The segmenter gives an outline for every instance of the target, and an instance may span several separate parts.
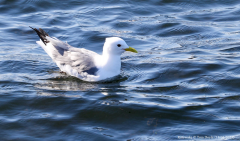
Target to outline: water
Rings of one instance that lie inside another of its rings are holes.
[[[240,96],[239,92],[240,88],[240,27],[240,2],[235,0],[186,0],[118,1],[114,0],[102,1],[83,1],[71,0],[67,1],[25,0],[0,0],[0,78],[0,140],[71,140],[120,140],[131,141],[192,140],[240,140],[240,121]],[[102,46],[106,37],[117,36],[122,38],[131,46],[137,49],[140,53],[136,54],[127,52],[122,55],[122,74],[110,81],[94,83],[85,82],[73,77],[60,73],[58,68],[48,55],[35,42],[39,38],[28,26],[44,29],[52,36],[68,42],[72,46],[89,49],[98,53],[102,53]]]

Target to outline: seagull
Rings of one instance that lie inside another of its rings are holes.
[[[54,37],[50,37],[43,29],[39,28],[39,30],[35,28],[30,27],[35,31],[40,38],[36,43],[41,46],[44,50],[52,59],[57,65],[61,71],[78,78],[84,81],[95,82],[110,78],[120,74],[121,63],[121,59],[120,57],[123,52],[128,51],[132,52],[137,53],[137,50],[133,48],[128,46],[124,40],[118,37],[112,37],[106,38],[103,48],[102,56],[92,51],[82,48],[78,48],[70,46],[67,42],[64,42]]]

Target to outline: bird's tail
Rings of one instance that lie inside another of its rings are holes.
[[[54,58],[54,54],[56,51],[56,49],[49,39],[51,39],[51,38],[45,31],[40,28],[39,29],[39,30],[35,28],[29,27],[31,28],[35,31],[40,38],[40,40],[35,42],[37,43],[37,44],[41,46],[44,50],[52,59]]]
[[[63,49],[68,50],[71,46],[69,44],[59,40],[60,39],[58,39],[54,37],[50,37],[43,29],[39,28],[39,30],[35,28],[33,28],[29,26],[31,28],[36,32],[46,47],[47,45],[47,43],[51,43],[53,46],[62,48]],[[44,48],[44,46],[43,46],[37,42],[38,44]]]
[[[49,43],[49,42],[46,37],[49,36],[43,29],[39,28],[39,30],[35,28],[33,28],[29,26],[31,28],[35,31],[45,45],[48,43]]]

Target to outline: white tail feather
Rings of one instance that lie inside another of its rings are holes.
[[[40,40],[41,41],[36,41],[37,44],[41,46],[48,55],[53,59],[53,51],[55,51],[56,50],[54,46],[50,43],[46,43],[48,44],[46,45]]]

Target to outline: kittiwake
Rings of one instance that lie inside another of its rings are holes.
[[[41,46],[57,65],[61,71],[65,72],[70,75],[78,78],[85,81],[100,81],[120,74],[121,62],[121,54],[126,51],[137,53],[137,50],[133,48],[128,46],[124,40],[118,37],[112,37],[106,38],[103,48],[102,56],[92,51],[82,48],[77,48],[70,46],[66,41],[66,43],[54,37],[50,37],[45,31],[40,28],[38,29],[31,27],[38,35],[40,38],[40,40],[35,42]]]

